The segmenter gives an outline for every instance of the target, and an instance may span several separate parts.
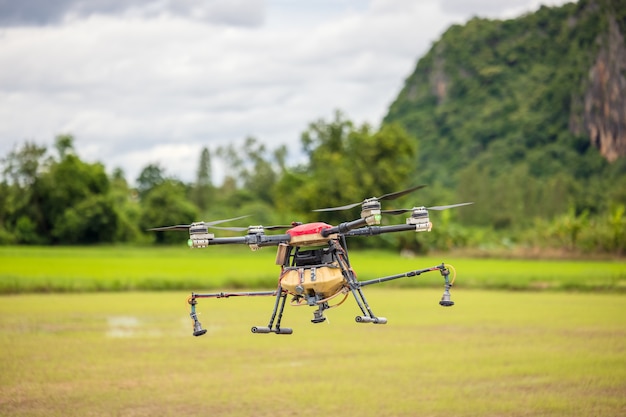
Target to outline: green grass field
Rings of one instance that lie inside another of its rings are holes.
[[[288,307],[282,324],[295,328],[293,335],[251,334],[250,326],[267,324],[273,298],[203,300],[197,305],[208,334],[194,339],[184,291],[7,295],[0,297],[0,415],[5,416],[354,416],[613,416],[626,415],[626,305],[624,295],[556,292],[509,292],[454,289],[455,307],[443,308],[438,305],[441,289],[381,288],[368,288],[366,294],[376,313],[389,319],[388,325],[359,324],[353,321],[358,309],[352,299],[327,313],[330,323],[311,324],[311,307]]]
[[[378,251],[352,252],[352,265],[363,280],[450,262],[459,274],[451,294],[456,306],[442,309],[438,304],[444,286],[438,272],[364,288],[375,314],[389,318],[388,325],[358,324],[353,320],[359,310],[351,296],[345,304],[328,312],[329,323],[311,324],[311,307],[287,307],[282,326],[294,328],[294,335],[252,334],[249,327],[267,325],[274,298],[200,299],[198,310],[207,335],[194,339],[186,299],[191,291],[239,288],[274,288],[278,271],[271,248],[253,254],[243,246],[202,250],[172,247],[164,248],[110,247],[66,248],[0,247],[0,402],[0,416],[346,416],[609,416],[626,415],[626,269],[624,261],[535,261],[461,258],[450,256],[408,259]]]
[[[0,294],[39,292],[115,291],[126,290],[198,290],[224,288],[275,288],[279,269],[274,263],[275,249],[267,248],[252,253],[247,247],[212,247],[207,249],[191,250],[185,247],[115,247],[0,247]],[[442,262],[453,264],[457,272],[457,285],[466,288],[532,290],[561,290],[626,292],[626,260],[593,261],[551,260],[532,261],[497,259],[475,259],[451,255],[405,258],[393,253],[378,251],[351,251],[352,265],[361,280],[370,279],[436,265]],[[437,274],[426,274],[419,277],[386,283],[385,286],[422,287],[441,286],[441,280]]]

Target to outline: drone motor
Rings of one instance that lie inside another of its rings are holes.
[[[381,212],[381,205],[377,198],[364,201],[362,205],[361,218],[365,220],[368,226],[379,225],[381,222],[382,217]]]
[[[430,222],[429,217],[428,210],[424,207],[414,207],[411,213],[411,216],[406,219],[406,224],[410,224],[415,226],[415,232],[427,231],[431,231],[432,227],[432,223]]]
[[[189,228],[190,239],[188,241],[188,246],[192,248],[203,248],[208,246],[210,242],[214,237],[214,234],[208,233],[208,229],[207,225],[203,222],[197,222],[191,224]]]

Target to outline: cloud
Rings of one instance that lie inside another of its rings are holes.
[[[526,0],[509,0],[505,1],[499,0],[441,0],[440,5],[445,14],[466,16],[476,14],[479,10],[481,16],[500,16],[508,11],[508,10],[526,6],[529,2]]]
[[[567,2],[562,0],[508,0],[504,1],[500,0],[440,0],[441,8],[445,14],[468,17],[472,17],[476,16],[490,18],[503,19],[514,18],[522,14],[534,11],[542,5],[550,6],[563,4]]]
[[[265,15],[265,0],[259,0],[123,0],[0,0],[0,26],[7,26],[56,25],[69,21],[83,19],[95,15],[123,16],[124,15],[142,18],[150,18],[166,15],[171,15],[216,24],[240,26],[258,26],[263,23]]]

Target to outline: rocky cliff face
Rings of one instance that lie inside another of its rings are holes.
[[[626,155],[626,50],[624,38],[614,16],[608,15],[608,34],[600,40],[601,44],[596,60],[589,73],[588,84],[584,98],[584,109],[583,120],[584,128],[589,136],[592,144],[599,149],[600,153],[610,162]]]

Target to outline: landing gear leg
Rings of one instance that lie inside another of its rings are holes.
[[[354,273],[348,266],[347,260],[342,257],[338,257],[342,271],[348,282],[351,291],[363,315],[356,317],[356,321],[360,323],[366,323],[385,324],[387,323],[387,319],[383,317],[376,317],[369,305],[361,289],[361,285],[354,274]]]
[[[279,287],[277,290],[276,298],[272,314],[269,323],[267,327],[258,327],[256,326],[251,328],[252,333],[270,333],[272,332],[276,334],[292,334],[294,331],[290,328],[281,328],[280,325],[282,318],[283,313],[286,302],[287,292],[285,292]],[[274,322],[276,319],[276,325],[274,328]],[[277,314],[278,316],[277,321],[276,318]]]
[[[360,287],[356,286],[351,289],[357,303],[363,314],[362,316],[358,316],[355,318],[356,322],[361,323],[387,324],[387,319],[383,317],[376,317],[373,312],[368,303]]]

